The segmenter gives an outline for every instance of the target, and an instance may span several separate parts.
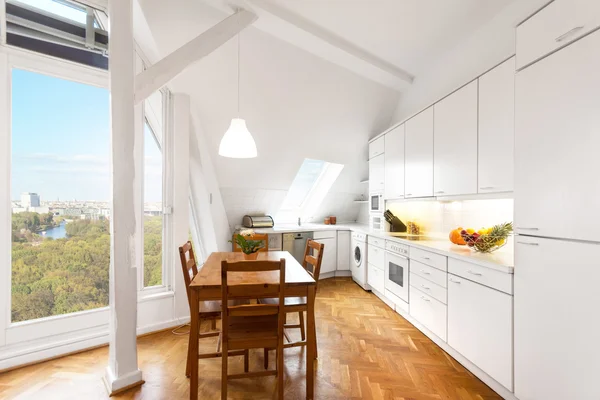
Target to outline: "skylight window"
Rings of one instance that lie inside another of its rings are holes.
[[[290,188],[282,206],[282,209],[296,209],[301,207],[310,192],[323,173],[327,164],[325,161],[308,159],[305,159],[298,172]]]
[[[19,0],[14,3],[21,3],[60,17],[85,25],[86,23],[86,12],[85,8],[74,4],[63,1],[49,0]]]

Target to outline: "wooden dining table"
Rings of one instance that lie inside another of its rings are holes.
[[[316,288],[316,282],[295,258],[288,251],[269,251],[259,253],[258,259],[278,261],[283,257],[286,262],[286,269],[284,295],[288,297],[307,297],[307,320],[306,389],[306,399],[314,399],[314,363],[316,356],[315,318],[314,307]],[[230,262],[243,261],[244,257],[242,252],[213,252],[190,284],[191,294],[191,325],[190,334],[192,338],[199,336],[199,302],[207,300],[221,300],[221,263],[224,259]],[[228,275],[228,280],[231,285],[279,284],[279,278],[277,270],[268,272],[254,272],[232,273]],[[191,363],[190,394],[190,399],[197,400],[199,379],[198,372],[198,359],[199,345],[198,340],[190,340],[191,353],[195,361]],[[250,295],[239,299],[251,299]]]

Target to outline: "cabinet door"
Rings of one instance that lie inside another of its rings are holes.
[[[404,123],[385,135],[385,186],[384,197],[390,199],[404,198],[404,168],[405,162],[404,158],[405,152],[405,132]]]
[[[409,291],[409,303],[410,315],[445,342],[447,338],[447,306],[434,298],[422,292],[416,288],[411,283]]]
[[[338,231],[337,236],[337,270],[350,270],[350,231]]]
[[[505,387],[512,391],[512,337],[513,331],[512,296],[453,275],[448,275],[448,344]]]
[[[600,386],[597,381],[600,368],[600,314],[597,309],[600,302],[600,291],[598,287],[600,280],[600,245],[521,236],[515,238],[514,315],[515,395],[521,400],[556,399],[576,399],[587,400],[600,399]]]
[[[474,81],[450,95],[434,105],[434,195],[439,196],[469,194],[477,193],[477,154],[478,82]]]
[[[385,164],[384,153],[369,160],[369,192],[384,192],[385,171],[384,173]]]
[[[373,158],[384,153],[384,137],[381,137],[369,143],[369,159]]]
[[[513,190],[514,153],[514,109],[515,103],[514,96],[515,62],[514,56],[479,78],[479,110],[478,151],[478,193],[509,192]]]
[[[597,225],[600,220],[600,158],[597,153],[600,148],[600,50],[600,30],[566,47],[518,73],[516,79],[515,138],[515,182],[514,199],[516,232],[541,236],[596,241],[600,241],[600,230]]]
[[[323,257],[321,267],[320,274],[330,273],[335,271],[337,267],[337,244],[336,246],[337,238],[327,238],[325,239],[318,239],[319,242],[325,244]]]
[[[434,120],[433,115],[433,107],[430,107],[412,118],[405,123],[405,197],[409,198],[418,197],[429,197],[433,196],[433,141],[434,136],[433,125]]]

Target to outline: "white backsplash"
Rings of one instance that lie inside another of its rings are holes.
[[[425,232],[435,236],[446,236],[453,229],[458,227],[478,229],[513,220],[513,199],[488,199],[484,200],[440,201],[429,200],[391,201],[386,202],[386,208],[404,222],[411,221],[415,222],[424,228]]]

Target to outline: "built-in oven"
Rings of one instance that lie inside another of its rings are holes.
[[[409,300],[409,248],[405,245],[391,241],[386,241],[385,274],[385,289],[404,302],[408,304]]]
[[[370,197],[369,203],[370,205],[370,212],[373,213],[379,213],[383,214],[384,210],[384,204],[383,195],[380,193],[371,193],[369,197]]]

